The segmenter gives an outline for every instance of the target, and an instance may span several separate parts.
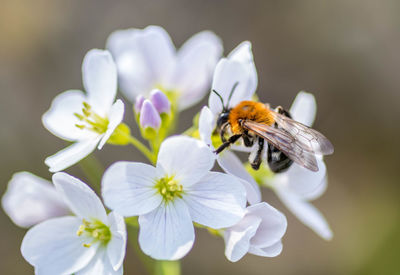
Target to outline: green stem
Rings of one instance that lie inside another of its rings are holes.
[[[129,137],[129,142],[134,146],[141,152],[154,164],[156,163],[156,155],[149,150],[146,146],[137,139],[132,136]]]
[[[87,179],[92,186],[96,191],[100,191],[101,184],[101,180],[104,170],[104,168],[99,160],[92,154],[91,154],[79,162],[79,166],[82,171],[85,175]]]
[[[180,275],[181,273],[181,268],[180,261],[157,261],[155,266],[155,270],[154,275]]]
[[[153,274],[154,270],[155,272],[156,261],[145,255],[144,255],[139,246],[137,239],[138,232],[138,228],[129,224],[128,225],[128,239],[131,245],[131,246],[134,250],[135,254],[136,254],[143,265],[148,274]]]

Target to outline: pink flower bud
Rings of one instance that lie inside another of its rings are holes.
[[[143,103],[145,100],[145,99],[142,95],[138,95],[136,98],[134,108],[136,113],[139,113],[141,111]]]
[[[161,119],[159,114],[154,106],[151,101],[146,99],[143,103],[142,106],[140,113],[140,123],[141,127],[145,128],[150,127],[156,129],[160,127],[161,123]]]
[[[155,107],[159,114],[164,113],[169,113],[170,111],[170,102],[167,96],[161,91],[157,89],[155,89],[151,91],[150,98],[151,101]]]

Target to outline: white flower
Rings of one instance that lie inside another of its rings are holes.
[[[83,82],[87,95],[78,90],[69,90],[59,95],[54,99],[50,108],[42,117],[42,122],[47,129],[55,135],[65,140],[75,142],[75,143],[53,155],[47,158],[44,162],[48,165],[51,172],[55,172],[60,171],[76,163],[88,155],[96,148],[101,149],[114,132],[123,119],[124,106],[121,100],[117,100],[114,104],[117,90],[117,74],[115,64],[109,52],[95,49],[88,52],[83,61],[82,70]]]
[[[114,275],[123,273],[122,263],[125,255],[126,241],[126,231],[123,217],[113,212],[107,214],[99,198],[88,186],[79,180],[64,173],[56,173],[52,178],[57,190],[63,197],[71,210],[76,216],[68,216],[47,220],[33,227],[26,233],[21,246],[22,255],[35,269],[35,274],[41,275],[68,274],[99,274]]]
[[[281,239],[286,232],[287,224],[286,217],[280,212],[265,202],[263,202],[247,207],[245,215],[242,220],[225,231],[224,236],[226,246],[225,249],[225,255],[230,261],[235,262],[239,260],[247,253],[267,257],[274,257],[280,254],[282,250],[282,244]]]
[[[68,207],[64,202],[61,196],[57,193],[55,188],[52,183],[44,179],[38,177],[28,172],[19,172],[14,174],[8,185],[7,190],[2,198],[2,207],[7,214],[15,224],[21,227],[30,227],[45,220],[52,218],[66,215],[70,212]]]
[[[217,65],[214,74],[212,88],[220,94],[224,101],[225,107],[231,108],[242,101],[251,99],[257,87],[257,75],[250,42],[246,41],[236,47],[227,57],[220,60]],[[237,156],[228,150],[226,150],[217,155],[217,163],[227,172],[233,174],[241,178],[247,192],[247,199],[251,205],[261,202],[261,193],[258,185],[252,177],[248,174],[243,165]],[[222,103],[219,97],[213,93],[210,93],[209,102],[209,107],[203,107],[199,120],[199,130],[201,139],[214,150],[211,138],[213,132],[216,126],[216,120],[223,107]],[[236,88],[230,100],[228,100],[230,92],[236,83],[238,83]]]
[[[156,26],[149,26],[144,29],[134,29],[120,30],[111,34],[107,42],[107,47],[111,52],[115,58],[118,69],[119,81],[119,86],[127,98],[134,102],[138,95],[142,95],[147,96],[155,87],[161,90],[165,93],[174,93],[173,97],[177,98],[179,111],[185,109],[199,102],[208,91],[212,73],[218,60],[222,53],[222,44],[219,38],[213,33],[209,31],[203,31],[190,38],[177,52],[168,34],[163,28]]]
[[[266,179],[265,184],[270,186],[281,200],[287,207],[299,220],[318,234],[322,238],[329,240],[334,236],[326,220],[319,210],[312,205],[309,201],[313,200],[321,196],[325,191],[327,187],[326,167],[322,157],[317,157],[319,172],[313,172],[294,163],[286,172],[276,174],[270,179]],[[314,121],[316,113],[316,104],[314,96],[310,93],[300,92],[294,101],[290,109],[290,113],[294,119],[306,125],[311,126]]]
[[[117,162],[107,169],[102,179],[102,192],[105,203],[108,207],[124,216],[139,216],[139,243],[144,253],[156,259],[174,260],[182,258],[192,247],[194,240],[194,229],[192,221],[216,229],[232,226],[243,217],[246,200],[245,191],[236,177],[218,172],[210,172],[215,160],[214,155],[205,144],[198,140],[182,136],[176,136],[167,139],[161,144],[156,167],[142,163],[128,162]]]

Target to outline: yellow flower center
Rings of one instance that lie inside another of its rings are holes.
[[[82,122],[80,123],[75,124],[76,127],[83,130],[83,129],[87,129],[97,133],[102,134],[106,132],[108,127],[109,122],[107,118],[104,118],[95,113],[87,102],[83,102],[82,114],[76,113],[73,114]]]
[[[99,241],[103,244],[105,245],[106,244],[110,241],[111,237],[111,232],[108,226],[105,225],[105,224],[98,220],[94,220],[90,222],[84,219],[82,224],[79,228],[76,234],[79,236],[83,235],[87,237],[92,238],[93,241],[91,243],[83,244],[84,247],[89,247],[94,243]]]
[[[176,180],[175,180],[173,176],[166,176],[166,177],[159,179],[156,184],[155,187],[158,191],[163,197],[165,202],[167,202],[171,201],[176,197],[182,198],[183,190],[183,186]]]

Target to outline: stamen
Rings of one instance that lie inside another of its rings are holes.
[[[93,220],[92,222],[86,221],[88,220],[83,219],[83,223],[79,228],[77,232],[77,236],[81,236],[83,235],[87,237],[92,238],[92,242],[90,243],[84,243],[83,246],[88,248],[94,243],[98,241],[99,241],[103,244],[106,244],[111,238],[111,232],[108,226],[107,226],[100,221],[98,220]]]
[[[83,122],[75,125],[76,127],[82,130],[85,129],[101,134],[105,133],[107,131],[108,125],[109,122],[107,118],[104,118],[92,111],[91,107],[87,102],[83,102],[82,114],[76,113],[72,114],[79,120]]]
[[[178,197],[182,198],[183,189],[183,185],[179,184],[177,180],[175,180],[173,176],[168,178],[168,176],[158,180],[155,186],[156,188],[163,197],[166,202],[173,200],[174,198]]]

